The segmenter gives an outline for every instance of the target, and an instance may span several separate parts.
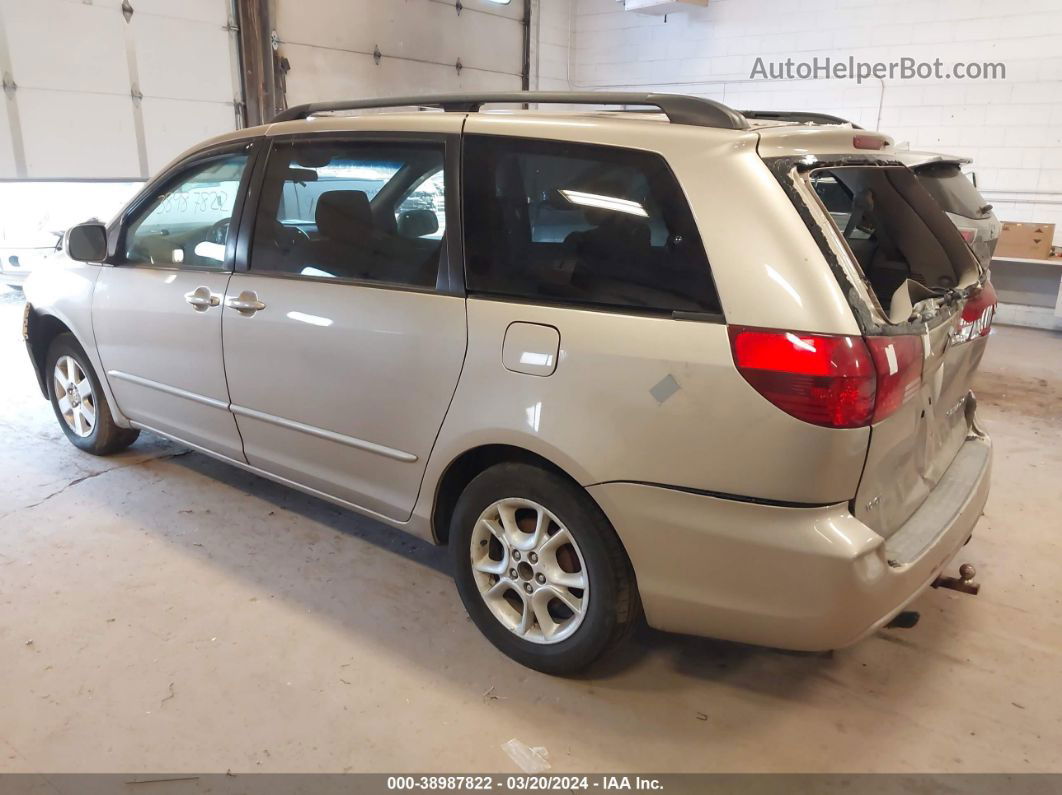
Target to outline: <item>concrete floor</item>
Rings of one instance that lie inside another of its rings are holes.
[[[34,384],[18,331],[22,303],[11,293],[0,296],[0,424],[4,452],[0,472],[0,771],[517,771],[499,747],[511,738],[546,747],[557,771],[1062,771],[1062,446],[1062,336],[1022,329],[997,328],[977,387],[983,420],[998,444],[993,492],[974,539],[961,556],[977,566],[983,591],[977,598],[933,590],[916,602],[923,619],[914,630],[888,630],[834,655],[809,656],[641,631],[625,655],[583,680],[554,679],[524,669],[495,652],[468,621],[448,577],[446,552],[146,434],[124,455],[98,460],[69,446]]]

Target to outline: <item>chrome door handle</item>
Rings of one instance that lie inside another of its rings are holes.
[[[192,291],[185,294],[185,300],[199,312],[203,312],[211,307],[218,306],[220,302],[220,297],[212,293],[208,287],[204,286],[199,286]]]
[[[241,313],[249,316],[260,310],[264,309],[266,305],[258,299],[257,294],[253,291],[243,291],[236,297],[231,297],[226,299],[226,306],[236,310]]]

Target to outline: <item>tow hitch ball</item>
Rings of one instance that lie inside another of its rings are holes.
[[[963,563],[959,568],[959,577],[940,576],[931,584],[933,588],[946,588],[972,595],[977,595],[981,586],[973,581],[976,576],[976,570],[974,566],[968,563]],[[920,615],[917,611],[905,610],[896,615],[886,626],[890,628],[901,628],[905,629],[914,627],[920,619]]]
[[[976,576],[976,570],[972,564],[964,563],[959,568],[959,577],[952,577],[940,576],[932,583],[932,587],[937,588],[946,588],[972,595],[977,595],[981,586],[973,581]]]

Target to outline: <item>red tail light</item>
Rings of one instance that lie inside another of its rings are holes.
[[[868,350],[861,337],[825,335],[733,327],[729,328],[735,364],[743,376],[766,399],[793,416],[813,424],[835,428],[852,428],[867,425],[873,414],[876,388],[874,367]]]
[[[917,336],[894,336],[890,337],[865,337],[873,359],[877,376],[877,397],[872,422],[877,422],[891,415],[905,402],[916,394],[921,385],[922,369],[924,354],[922,338]]]
[[[963,342],[989,333],[998,301],[996,292],[990,281],[986,281],[981,288],[970,294],[963,309],[960,323],[953,338],[953,342]]]
[[[789,414],[812,424],[833,428],[863,427],[888,416],[917,391],[921,378],[922,346],[920,337],[861,337],[842,335],[827,335],[730,326],[729,331],[735,364],[742,375],[762,396]]]

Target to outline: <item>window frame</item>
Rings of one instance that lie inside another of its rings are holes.
[[[213,273],[233,273],[237,243],[252,177],[263,148],[259,137],[233,142],[225,142],[196,151],[176,162],[149,182],[121,212],[108,231],[109,255],[104,264],[116,266],[168,271],[187,271]],[[127,256],[127,236],[132,222],[138,219],[141,212],[163,192],[170,189],[192,170],[215,160],[242,153],[248,158],[241,176],[233,206],[224,259],[219,268],[192,267],[175,264],[155,264],[130,261]]]
[[[465,297],[460,155],[461,151],[460,135],[455,133],[323,131],[288,133],[269,136],[255,164],[238,232],[234,260],[234,273],[245,273],[265,278],[291,279],[329,284],[343,284],[379,289],[459,296]],[[313,144],[322,142],[365,144],[434,144],[442,147],[445,190],[446,233],[441,241],[440,264],[435,285],[427,286],[341,277],[326,277],[274,271],[256,271],[252,266],[252,242],[269,160],[277,146],[292,144]]]
[[[480,132],[462,134],[462,176],[466,163],[465,148],[470,140],[500,140],[514,145],[544,143],[571,146],[585,151],[600,150],[612,153],[646,155],[657,158],[666,170],[686,205],[690,217],[697,230],[708,271],[708,276],[719,303],[719,310],[715,312],[707,310],[672,310],[633,306],[597,304],[541,295],[533,297],[468,289],[467,273],[464,277],[468,297],[518,305],[536,305],[584,311],[642,317],[670,318],[676,320],[701,322],[726,325],[726,320],[722,299],[715,280],[711,262],[697,219],[685,188],[665,154],[657,150],[583,141]],[[462,215],[464,214],[466,197],[462,192]],[[466,230],[462,227],[462,242]],[[467,269],[467,258],[464,263]]]

